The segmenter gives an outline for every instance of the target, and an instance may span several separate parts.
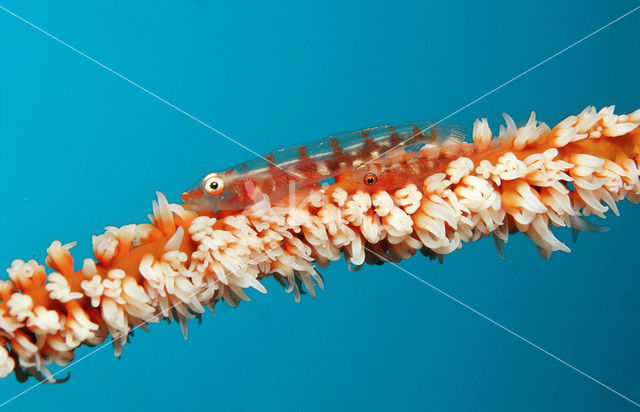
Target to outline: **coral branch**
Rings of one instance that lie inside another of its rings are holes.
[[[233,306],[248,298],[244,290],[251,287],[266,294],[262,280],[273,275],[298,301],[303,289],[315,297],[315,286],[322,288],[323,280],[314,268],[343,258],[356,268],[366,263],[407,259],[419,250],[429,257],[440,257],[462,247],[463,243],[493,235],[499,248],[516,230],[525,233],[537,246],[541,255],[548,258],[553,251],[570,249],[552,234],[552,226],[592,230],[580,216],[595,215],[601,217],[610,210],[617,215],[616,202],[626,198],[635,203],[640,199],[639,166],[640,158],[640,111],[616,117],[611,106],[597,112],[591,107],[576,116],[570,116],[552,129],[532,118],[521,129],[508,117],[497,138],[493,138],[486,119],[477,120],[473,130],[473,142],[445,148],[450,153],[459,153],[453,160],[408,179],[395,190],[353,189],[339,184],[306,193],[302,203],[291,207],[273,206],[266,197],[248,208],[219,219],[183,209],[181,205],[169,204],[162,194],[154,201],[150,224],[108,227],[105,233],[93,238],[94,259],[85,259],[77,272],[70,251],[74,244],[51,243],[45,263],[53,270],[48,274],[36,261],[15,260],[7,271],[11,280],[0,281],[0,376],[29,374],[53,382],[47,364],[67,365],[80,345],[98,345],[111,336],[117,357],[133,328],[166,318],[178,320],[187,337],[187,320],[213,307],[221,299]],[[425,153],[406,154],[420,160]]]

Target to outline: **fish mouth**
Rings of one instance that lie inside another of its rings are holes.
[[[187,210],[198,212],[209,212],[210,208],[203,196],[203,192],[201,188],[194,189],[188,190],[182,193],[180,197],[182,201],[182,206]]]
[[[203,192],[201,188],[196,188],[198,189],[193,189],[183,192],[180,197],[184,203],[187,203],[195,201],[202,198],[204,193]]]
[[[200,213],[205,212],[211,212],[211,209],[203,202],[199,202],[196,197],[196,199],[190,200],[186,200],[185,202],[185,198],[181,196],[183,200],[183,202],[182,206],[187,210]]]
[[[180,197],[183,202],[188,202],[190,200],[191,196],[188,192],[183,192]]]

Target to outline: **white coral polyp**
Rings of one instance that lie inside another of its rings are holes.
[[[83,293],[77,292],[72,292],[69,284],[66,278],[62,274],[55,272],[51,272],[48,277],[48,282],[45,286],[45,288],[49,293],[49,297],[54,300],[58,300],[61,302],[66,303],[72,300],[77,299],[84,297]]]
[[[6,349],[2,346],[0,346],[0,378],[3,378],[9,375],[14,369],[15,365],[15,361],[9,355]]]
[[[33,301],[30,295],[26,294],[14,293],[6,303],[9,310],[9,314],[13,317],[20,322],[24,321],[32,315],[31,309],[33,308]]]

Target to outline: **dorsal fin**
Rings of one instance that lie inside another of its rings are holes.
[[[460,125],[452,123],[443,123],[437,124],[430,122],[420,122],[413,125],[419,125],[420,129],[421,135],[413,138],[418,133],[415,132],[408,136],[401,144],[397,144],[382,152],[380,158],[391,158],[399,154],[410,152],[426,151],[445,146],[454,146],[464,142],[467,134],[466,128]],[[409,136],[412,139],[406,140]]]
[[[439,145],[448,141],[459,142],[464,140],[465,130],[462,126],[444,123],[438,124],[428,121],[421,122],[390,124],[361,129],[332,135],[318,141],[302,145],[285,147],[264,156],[283,169],[295,168],[299,164],[302,152],[307,161],[319,162],[343,156],[346,161],[356,157],[363,162],[371,161],[387,151],[393,151],[397,149],[408,150],[418,150],[429,145]],[[257,158],[232,168],[237,173],[260,173],[270,166],[263,158]],[[334,165],[322,178],[327,178],[342,173],[343,169]],[[351,167],[351,164],[345,164],[344,168]]]

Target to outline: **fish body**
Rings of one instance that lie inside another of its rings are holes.
[[[283,148],[251,161],[242,163],[228,169],[207,174],[199,183],[181,195],[187,209],[202,212],[214,212],[244,209],[267,195],[274,204],[286,199],[291,190],[302,191],[306,188],[317,188],[325,180],[334,178],[347,171],[360,168],[367,163],[399,150],[413,152],[438,145],[440,141],[453,137],[460,139],[465,135],[461,127],[456,125],[442,125],[427,121],[377,126],[333,135],[318,141],[302,145]]]

